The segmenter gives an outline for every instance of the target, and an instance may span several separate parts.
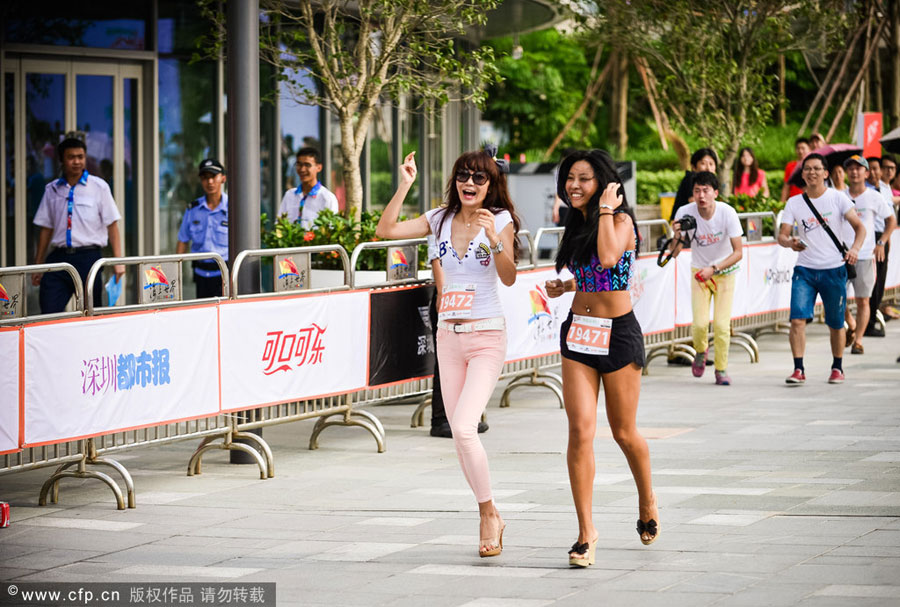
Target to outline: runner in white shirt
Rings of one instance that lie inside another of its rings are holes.
[[[443,400],[461,467],[479,505],[480,529],[479,556],[486,557],[501,554],[504,523],[493,501],[487,456],[477,433],[478,422],[496,385],[506,355],[506,333],[504,317],[497,292],[497,279],[507,286],[516,281],[517,232],[519,224],[508,190],[506,178],[501,169],[506,164],[495,160],[492,151],[466,152],[456,160],[448,188],[447,206],[408,221],[398,222],[401,206],[417,175],[414,153],[408,154],[401,168],[399,188],[385,209],[376,229],[378,238],[401,239],[423,237],[431,233],[435,234],[445,282],[438,312],[437,352]]]
[[[855,263],[865,237],[865,228],[857,215],[849,198],[824,184],[827,174],[827,164],[823,156],[814,152],[806,156],[802,162],[802,175],[807,185],[806,193],[789,198],[784,210],[778,236],[778,243],[782,246],[800,252],[792,277],[790,343],[794,361],[794,372],[786,379],[786,383],[796,385],[805,383],[803,360],[806,345],[805,334],[807,319],[812,318],[817,294],[821,296],[825,310],[825,320],[830,329],[833,360],[829,383],[843,383],[842,356],[845,341],[844,320],[847,272],[843,262]],[[845,256],[828,234],[807,203],[806,197],[839,240],[843,232],[844,223],[849,222],[855,233],[853,244]],[[799,227],[800,238],[791,235],[795,224]]]
[[[857,154],[844,162],[850,185],[846,193],[854,204],[857,212],[866,230],[866,235],[859,253],[859,259],[855,265],[857,276],[849,281],[853,285],[857,311],[855,320],[846,310],[845,319],[849,328],[847,333],[846,346],[851,348],[851,354],[864,354],[862,338],[870,316],[870,299],[876,280],[875,258],[876,252],[875,222],[877,218],[887,225],[885,232],[889,235],[896,223],[892,207],[878,191],[866,187],[866,181],[869,171],[869,162]],[[855,235],[848,224],[844,228],[843,238],[845,243],[853,242]],[[883,245],[878,247],[883,258]]]
[[[340,211],[338,201],[334,194],[318,181],[318,174],[323,170],[318,150],[309,147],[299,149],[296,156],[295,168],[300,180],[300,186],[286,191],[280,204],[278,214],[286,214],[290,223],[299,222],[302,227],[307,230],[311,229],[320,211],[327,209],[336,212]]]
[[[693,197],[695,201],[680,208],[676,214],[673,224],[675,231],[675,242],[680,242],[680,221],[686,214],[695,217],[697,227],[689,233],[691,240],[691,272],[695,279],[691,281],[693,319],[692,323],[693,345],[696,351],[692,372],[695,377],[701,377],[705,370],[708,348],[709,313],[710,299],[714,299],[715,304],[713,325],[715,354],[715,377],[717,385],[730,385],[731,381],[727,373],[727,365],[731,331],[730,325],[735,283],[735,272],[742,257],[742,226],[735,210],[725,202],[717,201],[719,183],[715,175],[709,171],[695,174]],[[680,251],[676,249],[673,255],[677,256]]]

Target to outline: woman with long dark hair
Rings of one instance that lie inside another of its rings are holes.
[[[770,195],[769,189],[765,172],[759,168],[758,162],[752,147],[743,147],[740,151],[734,166],[732,185],[733,194],[744,194],[754,197],[761,191],[767,199]]]
[[[446,206],[432,210],[412,220],[397,222],[401,206],[418,173],[412,152],[407,156],[400,170],[400,186],[383,213],[376,230],[377,237],[393,239],[417,238],[434,233],[444,277],[443,293],[438,308],[437,352],[443,401],[461,467],[478,503],[480,516],[479,556],[484,557],[499,555],[502,550],[502,536],[505,525],[493,502],[487,456],[477,433],[478,423],[495,388],[506,355],[506,327],[497,287],[497,279],[507,286],[515,282],[519,221],[510,197],[501,161],[495,160],[493,150],[466,152],[456,160],[446,191]]]
[[[632,309],[629,285],[633,272],[639,238],[633,213],[625,201],[624,190],[613,160],[604,150],[577,151],[563,160],[558,173],[557,194],[571,207],[556,259],[557,272],[568,266],[575,278],[566,281],[552,280],[546,283],[547,294],[555,298],[567,291],[575,291],[572,308],[561,328],[560,340],[564,398],[569,430],[567,464],[578,521],[578,538],[569,553],[570,566],[586,567],[594,563],[599,534],[592,520],[592,499],[595,468],[593,448],[599,391],[602,382],[608,421],[614,438],[624,453],[637,486],[639,502],[638,534],[645,545],[654,542],[659,532],[656,498],[652,488],[649,452],[646,441],[637,430],[636,415],[645,356],[642,331]]]

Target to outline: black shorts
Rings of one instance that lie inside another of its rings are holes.
[[[613,318],[610,338],[609,355],[594,355],[570,351],[565,340],[573,319],[573,314],[571,309],[568,316],[561,326],[560,337],[560,349],[562,357],[578,362],[593,368],[602,374],[616,371],[633,362],[640,367],[644,367],[645,363],[644,341],[641,327],[633,311],[619,317]]]

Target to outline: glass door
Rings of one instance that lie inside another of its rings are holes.
[[[34,261],[38,233],[33,220],[46,185],[61,175],[55,147],[66,134],[73,133],[85,140],[87,147],[87,171],[108,182],[123,219],[119,226],[125,255],[136,255],[143,250],[142,233],[137,226],[143,210],[142,191],[142,111],[140,104],[142,93],[141,66],[132,64],[82,61],[20,59],[8,62],[11,66],[4,75],[4,132],[7,136],[5,150],[6,206],[15,207],[16,213],[6,213],[4,234],[4,265],[25,265]],[[38,302],[30,293],[28,301]]]

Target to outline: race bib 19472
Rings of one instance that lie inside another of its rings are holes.
[[[567,345],[570,351],[593,355],[608,355],[611,333],[612,319],[586,316],[574,315],[566,339]]]
[[[439,316],[440,320],[471,318],[472,314],[472,309],[476,288],[475,284],[451,284],[444,286],[441,301]]]

